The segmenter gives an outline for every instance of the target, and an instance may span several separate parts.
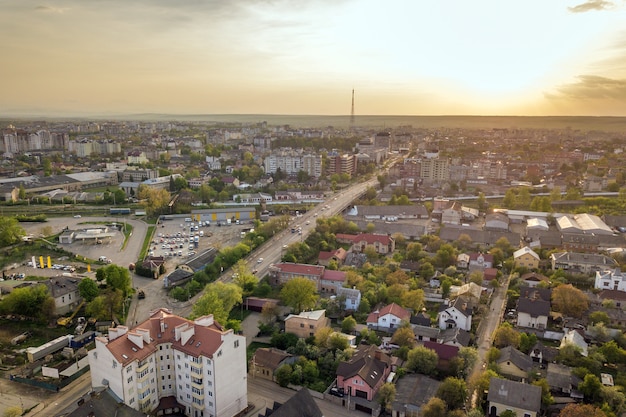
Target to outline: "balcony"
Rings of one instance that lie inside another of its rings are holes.
[[[196,378],[197,379],[202,380],[203,376],[202,373],[202,369],[197,367],[192,366],[190,369],[190,373],[192,378]]]
[[[138,376],[144,371],[148,369],[149,363],[148,361],[144,361],[144,363],[142,364],[140,363],[136,369],[136,372]]]

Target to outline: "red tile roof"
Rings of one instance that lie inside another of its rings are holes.
[[[387,314],[391,314],[397,317],[402,320],[410,321],[410,312],[396,304],[392,303],[384,307],[378,311],[375,311],[369,314],[366,321],[367,323],[371,323],[378,322],[378,318]]]
[[[324,266],[313,265],[293,263],[279,263],[274,265],[274,267],[278,268],[281,272],[286,273],[290,273],[296,275],[309,275],[321,277],[323,275],[325,268]]]
[[[435,342],[428,341],[424,341],[423,344],[426,348],[434,350],[438,354],[439,359],[444,360],[450,360],[458,355],[459,349],[457,346],[446,345]]]
[[[173,348],[196,357],[202,356],[211,358],[217,351],[222,344],[222,335],[233,330],[226,331],[216,322],[207,326],[202,325],[175,315],[165,308],[161,308],[153,313],[151,317],[126,333],[108,342],[107,346],[117,361],[125,365],[135,360],[141,361],[157,350],[159,345],[165,343],[171,343]],[[186,344],[182,345],[183,338],[175,339],[175,329],[180,327],[185,328],[193,327],[193,334],[189,339]],[[142,348],[136,345],[130,338],[140,336],[143,332],[149,332],[149,343],[144,340]],[[127,329],[123,326],[117,326],[122,332]],[[107,343],[104,337],[99,339]],[[195,320],[201,323],[202,318]]]
[[[345,278],[346,274],[344,271],[326,270],[325,269],[322,279],[325,280],[343,282],[345,282]]]

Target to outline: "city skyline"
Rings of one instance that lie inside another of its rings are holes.
[[[351,108],[351,91],[355,89],[355,115],[557,115],[626,116],[626,2],[620,1],[589,0],[547,2],[539,0],[504,2],[498,0],[433,2],[391,1],[383,5],[372,0],[311,1],[183,0],[175,2],[142,0],[133,1],[111,0],[105,2],[62,0],[44,2],[4,0],[0,17],[0,43],[4,64],[0,68],[4,89],[0,99],[0,115],[82,116],[131,113],[210,114],[280,114],[349,115]]]

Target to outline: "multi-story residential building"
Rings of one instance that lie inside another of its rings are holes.
[[[281,263],[270,265],[269,271],[270,283],[274,285],[281,285],[296,277],[301,277],[306,278],[314,282],[318,291],[321,290],[321,280],[325,270],[325,266],[293,263]]]
[[[330,321],[325,315],[325,310],[317,310],[313,311],[307,311],[296,314],[291,314],[286,317],[284,321],[285,325],[285,332],[295,334],[301,338],[307,338],[314,335],[319,328],[326,327],[329,325]]]
[[[347,174],[352,175],[356,174],[357,170],[357,156],[353,154],[341,154],[337,152],[330,152],[327,157],[327,174],[331,175],[334,174]]]
[[[128,160],[128,164],[141,164],[146,163],[149,161],[146,155],[146,153],[140,150],[134,150],[127,153]]]
[[[50,294],[54,300],[55,304],[55,314],[60,315],[64,315],[75,309],[83,300],[79,293],[78,286],[79,280],[75,278],[60,276],[51,278],[45,282]]]
[[[87,157],[93,154],[100,155],[107,155],[121,153],[121,144],[118,142],[110,140],[93,140],[82,138],[84,139],[70,140],[68,146],[69,152],[73,152],[79,157]]]
[[[626,292],[626,275],[621,272],[618,268],[614,268],[616,269],[610,270],[596,271],[595,279],[595,283],[594,287],[597,289],[601,289],[606,290],[606,289]]]
[[[378,254],[385,255],[392,253],[395,249],[395,240],[387,235],[372,234],[366,233],[362,233],[358,235],[342,234],[336,234],[337,241],[343,243],[349,243],[352,245],[351,250],[354,252],[363,252],[367,246],[372,246]]]
[[[322,163],[321,155],[307,154],[301,150],[287,149],[283,148],[273,152],[264,160],[264,168],[266,173],[276,173],[278,169],[288,175],[295,175],[300,171],[305,171],[309,175],[316,178],[321,177]]]
[[[449,160],[445,158],[424,158],[421,162],[420,178],[427,184],[437,184],[449,181],[450,176],[449,167]]]
[[[159,177],[159,171],[155,169],[125,169],[121,174],[121,182],[140,182],[145,180]]]
[[[569,252],[563,252],[559,253],[554,253],[550,256],[552,268],[554,270],[560,269],[589,274],[599,271],[603,271],[612,268],[616,268],[619,264],[612,258],[605,255],[585,253]]]
[[[6,153],[13,154],[23,152],[35,151],[39,150],[66,149],[69,141],[69,135],[66,133],[59,133],[41,129],[35,132],[28,133],[27,131],[20,129],[6,129],[0,136],[0,153]]]
[[[107,387],[126,405],[149,415],[159,408],[165,408],[182,411],[186,416],[199,417],[235,416],[247,407],[246,358],[246,342],[244,337],[224,328],[214,321],[212,315],[204,316],[192,321],[177,316],[162,308],[152,314],[149,319],[132,329],[122,325],[109,330],[108,337],[96,337],[96,347],[89,352],[92,387]]]
[[[540,259],[539,255],[527,246],[526,246],[518,250],[513,253],[514,262],[516,267],[525,267],[529,269],[537,269],[539,265]]]

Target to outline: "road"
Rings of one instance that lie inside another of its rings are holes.
[[[489,310],[479,325],[476,340],[478,359],[473,369],[469,375],[468,381],[472,380],[482,372],[487,361],[487,353],[492,346],[494,333],[502,320],[506,304],[507,297],[506,297],[510,280],[510,275],[507,276],[503,284],[496,289],[492,295]],[[476,401],[476,394],[475,392],[470,395],[472,408]]]

